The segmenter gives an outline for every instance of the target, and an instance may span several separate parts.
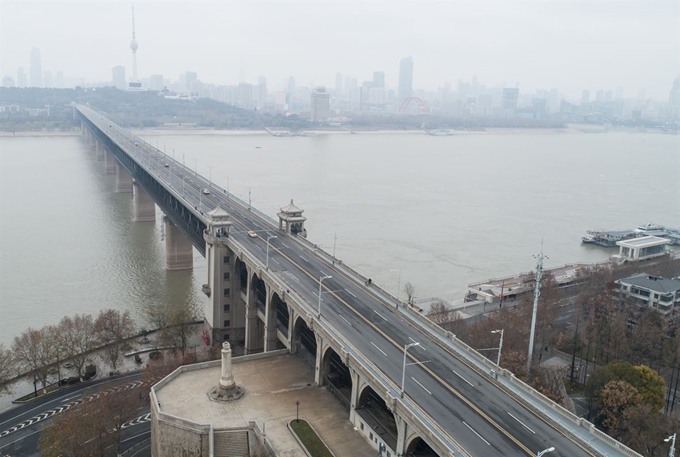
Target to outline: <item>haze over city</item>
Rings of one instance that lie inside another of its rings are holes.
[[[374,71],[385,71],[385,88],[397,87],[399,59],[411,55],[414,60],[413,89],[433,90],[458,80],[471,81],[475,74],[481,83],[491,87],[518,85],[523,93],[556,88],[567,97],[578,98],[583,90],[622,90],[624,97],[637,97],[641,88],[648,98],[665,101],[674,78],[680,73],[680,5],[674,1],[638,2],[333,2],[193,2],[188,4],[141,1],[135,2],[138,72],[141,80],[157,73],[174,80],[185,71],[197,72],[200,81],[217,84],[256,82],[259,76],[267,77],[270,90],[280,90],[292,74],[299,85],[333,87],[336,73],[368,81]],[[41,49],[42,68],[90,84],[111,81],[111,68],[122,64],[131,75],[130,42],[132,31],[131,2],[57,2],[3,1],[1,7],[2,75],[16,77],[19,66],[28,72],[31,48]]]

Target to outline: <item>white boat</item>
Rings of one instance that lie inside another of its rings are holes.
[[[644,225],[640,225],[636,227],[636,232],[656,231],[661,230],[665,230],[665,227],[657,224],[649,223]]]

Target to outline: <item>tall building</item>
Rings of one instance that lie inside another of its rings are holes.
[[[519,93],[519,88],[503,88],[502,93],[502,106],[501,104],[503,110],[509,110],[513,111],[517,109]]]
[[[604,91],[601,89],[596,92],[596,100],[597,102],[601,102],[604,101]]]
[[[311,93],[310,112],[312,121],[326,121],[330,116],[330,93],[326,91],[326,87],[318,87]]]
[[[603,99],[607,102],[609,102],[613,101],[613,91],[611,90],[607,90],[605,93],[605,98]]]
[[[589,103],[589,98],[590,94],[589,90],[584,90],[583,89],[581,102],[585,104]]]
[[[287,92],[291,94],[294,93],[296,85],[295,80],[293,76],[291,76],[288,78],[287,85]]]
[[[141,82],[138,78],[137,71],[137,67],[136,52],[138,48],[138,44],[136,40],[135,32],[134,9],[134,5],[132,8],[132,39],[130,44],[130,48],[132,51],[133,62],[132,73],[132,77],[130,81],[128,86],[129,90],[142,90]]]
[[[680,115],[680,76],[676,77],[672,85],[669,96],[669,104],[671,109],[671,113],[676,116]]]
[[[149,89],[153,91],[162,91],[164,87],[164,79],[163,75],[150,75]]]
[[[16,82],[18,87],[22,88],[27,86],[27,80],[26,75],[23,69],[23,67],[19,67],[17,71],[17,78]]]
[[[258,101],[258,107],[261,109],[266,109],[267,103],[267,78],[261,75],[258,79],[257,97]]]
[[[188,71],[185,74],[184,80],[187,90],[191,91],[192,89],[193,84],[197,81],[198,81],[197,74],[196,72]]]
[[[30,67],[30,87],[43,87],[42,70],[40,49],[34,48],[31,50],[30,57],[31,64]]]
[[[126,86],[125,68],[119,65],[112,68],[112,85],[117,88],[121,90],[125,90]]]
[[[413,87],[413,61],[411,56],[401,59],[400,63],[399,78],[399,100],[401,101],[412,96]]]
[[[246,108],[253,106],[253,85],[246,83],[241,83],[238,85],[239,97],[239,105]]]
[[[373,87],[379,88],[383,88],[385,87],[384,78],[384,72],[377,71],[373,71]]]
[[[2,82],[3,87],[8,88],[16,87],[15,86],[14,80],[11,76],[7,75],[3,77]]]

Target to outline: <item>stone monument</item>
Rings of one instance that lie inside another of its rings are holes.
[[[209,395],[212,400],[222,402],[228,402],[236,400],[240,398],[244,395],[244,390],[235,383],[232,371],[232,353],[229,342],[224,342],[221,352],[221,374],[219,384],[211,390]]]

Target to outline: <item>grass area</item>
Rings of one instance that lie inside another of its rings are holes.
[[[566,379],[563,380],[568,395],[571,395],[577,393],[583,392],[584,388],[582,385],[575,382],[573,383]]]
[[[289,423],[291,428],[303,444],[312,457],[333,457],[330,451],[307,422],[303,420],[295,421],[297,420],[293,420]]]
[[[37,397],[39,397],[46,394],[46,393],[50,393],[59,389],[59,387],[57,383],[53,383],[53,384],[47,386],[46,391],[48,392],[44,393],[42,389],[43,388],[38,388],[37,391]],[[35,393],[36,392],[31,392],[31,393],[21,397],[13,401],[25,402],[23,401],[28,401],[34,398],[36,398]]]

